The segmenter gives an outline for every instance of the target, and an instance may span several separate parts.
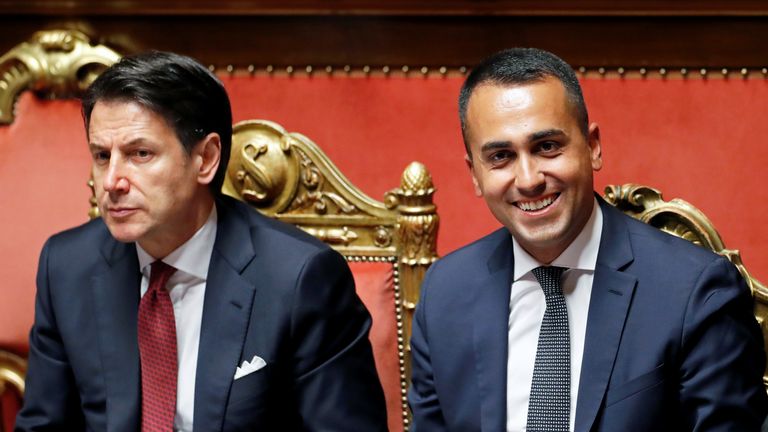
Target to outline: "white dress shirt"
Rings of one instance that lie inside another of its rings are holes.
[[[193,427],[194,401],[196,370],[202,317],[207,275],[217,231],[217,215],[215,204],[206,222],[189,240],[161,260],[177,269],[166,285],[173,305],[176,327],[178,364],[176,413],[174,421],[174,431],[192,432]],[[136,247],[142,276],[140,292],[142,296],[148,291],[151,263],[156,260],[136,243]]]
[[[514,269],[510,300],[510,312],[508,326],[507,397],[507,432],[526,431],[527,414],[539,333],[546,305],[544,293],[533,273],[533,269],[542,265],[522,248],[513,238]],[[561,282],[567,306],[570,336],[571,383],[570,430],[574,428],[575,414],[591,291],[602,230],[602,213],[595,199],[591,216],[578,236],[550,265],[566,268]]]

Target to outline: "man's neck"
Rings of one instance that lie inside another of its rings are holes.
[[[550,247],[538,247],[515,240],[521,248],[537,261],[543,265],[549,265],[568,249],[574,241],[584,230],[590,220],[599,209],[599,205],[596,199],[593,199],[594,204],[591,210],[579,224],[580,226],[578,230],[574,231],[572,237],[561,243]]]
[[[140,241],[138,242],[141,247],[155,259],[161,259],[168,255],[190,239],[205,223],[210,215],[214,205],[214,200],[212,196],[208,195],[196,203],[188,212],[189,218],[184,221],[180,221],[176,226],[151,241],[144,242]]]

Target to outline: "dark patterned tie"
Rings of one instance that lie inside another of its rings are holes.
[[[138,319],[138,339],[141,363],[142,409],[142,432],[165,432],[172,431],[176,407],[177,375],[177,347],[176,330],[173,306],[165,286],[169,279],[176,269],[160,261],[154,261],[151,268],[149,288],[140,301]]]
[[[532,270],[545,294],[546,307],[541,326],[536,354],[527,418],[526,431],[531,432],[556,432],[569,430],[570,406],[570,343],[567,308],[560,283],[560,279],[565,269],[560,267],[539,267]]]

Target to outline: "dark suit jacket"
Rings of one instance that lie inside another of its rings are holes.
[[[265,218],[241,203],[226,199],[217,202],[218,228],[206,285],[196,377],[194,412],[194,431],[291,431],[295,430],[358,431],[387,430],[384,400],[367,336],[371,319],[355,292],[352,277],[342,256],[293,227]],[[17,419],[17,430],[100,431],[139,431],[140,422],[140,369],[136,331],[140,276],[135,246],[115,241],[101,220],[97,220],[54,236],[45,244],[39,265],[35,320],[30,337],[29,367],[24,405]],[[236,367],[256,355],[264,358],[267,367],[234,381]]]
[[[762,336],[752,313],[752,297],[736,269],[726,259],[625,216],[601,200],[603,229],[591,295],[575,421],[575,431],[758,431],[767,412],[768,403],[761,379],[765,363]],[[413,382],[409,396],[416,432],[447,431],[504,431],[506,419],[506,379],[507,353],[508,316],[513,264],[512,242],[508,230],[502,229],[436,262],[426,276],[416,314],[412,339],[413,361]]]

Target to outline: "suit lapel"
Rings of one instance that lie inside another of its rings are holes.
[[[474,304],[474,330],[473,338],[476,361],[476,370],[480,395],[481,431],[497,431],[505,429],[506,419],[506,392],[509,304],[513,264],[511,237],[505,229],[498,231],[500,240],[488,263],[488,271],[476,284],[479,293]]]
[[[613,368],[624,325],[637,281],[635,277],[622,271],[633,260],[633,256],[628,229],[620,213],[598,198],[603,212],[603,229],[590,301],[575,422],[575,431],[589,431],[594,423],[603,400]]]
[[[241,354],[251,313],[255,289],[253,284],[242,276],[242,272],[255,256],[251,235],[251,228],[246,222],[246,216],[236,214],[239,209],[227,204],[217,203],[219,218],[216,241],[211,259],[205,294],[195,386],[194,431],[216,431],[222,429],[228,395]]]
[[[140,372],[137,333],[137,316],[139,299],[140,277],[139,266],[134,244],[119,243],[111,238],[104,245],[101,252],[106,262],[102,273],[95,275],[91,281],[92,297],[94,301],[94,312],[105,381],[105,390],[107,397],[106,417],[108,430],[119,431],[137,431],[140,408]]]

